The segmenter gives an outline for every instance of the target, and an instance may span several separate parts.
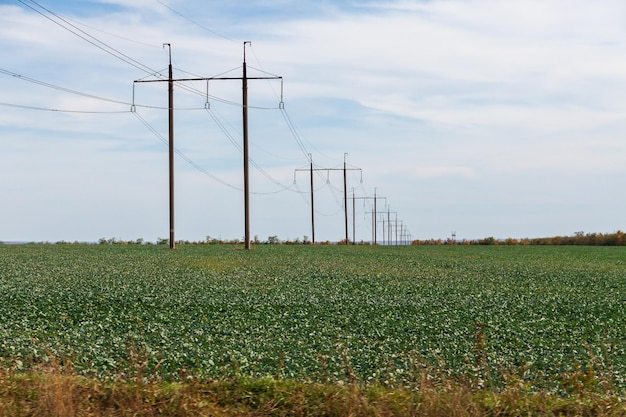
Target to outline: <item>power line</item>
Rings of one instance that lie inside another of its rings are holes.
[[[237,191],[243,191],[242,188],[231,184],[219,178],[197,163],[191,158],[177,148],[175,148],[174,152],[191,166],[200,172],[223,185]],[[291,188],[284,185],[274,179],[262,169],[259,165],[252,161],[250,162],[258,169],[265,174],[265,176],[273,182],[282,188],[278,190],[269,192],[251,192],[251,194],[258,195],[270,195],[279,193],[288,190],[294,192]],[[162,135],[146,120],[135,111],[133,113],[144,126],[149,130],[162,142],[166,145],[168,145],[168,140]]]
[[[307,158],[311,153],[309,152],[301,139],[297,129],[295,125],[283,107],[281,110],[281,113],[293,137],[301,151]]]
[[[167,107],[151,106],[136,104],[102,97],[74,90],[49,83],[25,76],[0,68],[0,73],[25,81],[64,92],[81,96],[114,103],[128,105],[135,108],[138,107],[154,109],[168,109]],[[33,110],[70,113],[104,114],[113,113],[127,113],[131,110],[119,111],[90,111],[80,110],[58,109],[31,106],[0,102],[0,105]],[[238,150],[242,152],[241,147],[211,110],[205,107],[199,108],[177,108],[177,110],[207,110],[215,122],[225,135]],[[276,191],[263,193],[255,192],[252,194],[275,194],[286,190],[293,191],[291,187],[284,185],[275,179],[253,160],[250,160],[251,164],[270,181],[281,187],[281,189]],[[241,189],[231,185],[214,176],[177,149],[176,153],[183,159],[200,171],[219,182],[234,189],[241,191]],[[134,112],[138,119],[162,141],[167,142],[149,123],[135,112]],[[211,98],[220,100],[217,96]]]
[[[305,155],[309,155],[311,152],[308,151],[305,140],[311,148],[316,151],[316,154],[320,154],[329,160],[333,159],[330,156],[321,151],[302,135],[292,119],[284,106],[283,105],[280,109],[284,119],[296,142],[301,150]]]
[[[130,103],[114,99],[107,98],[98,96],[91,94],[78,91],[56,85],[42,81],[22,75],[15,73],[11,71],[0,68],[0,73],[10,76],[14,78],[32,83],[60,91],[98,100],[119,104],[130,105]]]
[[[139,107],[151,109],[159,109],[164,110],[168,107],[138,104],[120,100],[103,97],[71,89],[22,75],[8,70],[0,68],[0,73],[13,77],[13,78],[28,82],[48,88],[84,97],[107,102],[134,107]],[[78,113],[82,112],[89,113],[115,113],[115,111],[108,111],[103,112],[93,111],[95,112],[72,110],[61,110],[51,109],[35,106],[27,106],[13,105],[11,106],[27,108],[38,110],[44,110],[68,112],[73,112]],[[187,111],[194,110],[204,110],[204,107],[190,107],[188,108],[177,108],[177,110]],[[218,102],[220,99],[216,97],[212,98]],[[12,105],[8,103],[4,103],[4,105]],[[117,111],[123,113],[127,111]]]
[[[25,6],[39,14],[62,28],[75,35],[101,50],[130,65],[144,72],[155,75],[158,73],[151,68],[132,58],[102,41],[85,31],[81,29],[66,19],[49,9],[43,6],[34,0],[28,0],[39,8],[39,9],[28,4],[23,0],[16,0]],[[45,13],[41,11],[42,9]]]
[[[98,32],[120,39],[133,43],[140,45],[146,46],[152,48],[161,49],[161,47],[159,46],[139,41],[122,36],[103,30],[87,24],[67,17],[65,17],[66,20],[85,27]]]
[[[230,132],[214,112],[210,109],[206,109],[207,112],[211,117],[218,127],[236,149],[241,153],[243,153],[243,150],[240,144],[238,143]],[[258,171],[270,181],[279,186],[282,189],[275,192],[269,193],[261,193],[264,194],[275,194],[284,191],[294,191],[292,187],[284,185],[279,181],[275,179],[260,166],[256,161],[249,157],[250,164],[254,166]]]
[[[163,79],[164,77],[160,72],[153,69],[136,60],[104,42],[73,24],[70,20],[43,6],[34,0],[28,0],[42,10],[40,10],[28,4],[23,0],[17,0],[22,4],[59,26],[89,43],[107,53],[133,66],[150,75]],[[155,0],[182,17],[202,27],[206,30],[211,30],[187,18],[169,6],[158,0]],[[201,91],[185,85],[181,85],[181,89],[191,92],[198,95],[205,95]],[[241,104],[213,96],[214,100],[227,104],[241,107]],[[268,110],[276,109],[276,107],[265,107],[249,106],[248,108]],[[212,33],[229,40],[233,40],[211,31]],[[177,109],[180,110],[193,110],[191,109]],[[41,11],[44,10],[48,15]],[[108,34],[114,36],[116,35]]]
[[[48,108],[33,106],[22,105],[14,104],[10,103],[0,102],[0,105],[10,107],[32,110],[42,111],[46,111],[64,113],[72,113],[95,114],[112,114],[129,113],[131,110],[117,111],[92,111],[80,110],[60,109]]]
[[[238,191],[242,191],[242,189],[222,180],[211,173],[196,163],[190,158],[181,151],[175,148],[175,153],[192,166],[204,174],[208,176],[214,180],[228,187]],[[168,140],[159,133],[152,125],[136,112],[132,112],[142,124],[149,130],[162,142],[166,145],[168,145]]]
[[[160,72],[156,71],[97,38],[76,25],[88,26],[77,22],[73,24],[70,19],[65,18],[40,4],[34,0],[17,0],[23,5],[76,36],[116,58],[150,75],[163,80],[164,76]],[[63,87],[28,77],[6,70],[0,69],[0,73],[48,88],[93,99],[117,104],[130,105],[137,118],[163,142],[168,143],[152,126],[133,110],[137,107],[157,109],[170,109],[170,107],[162,107],[137,104],[123,101],[102,97]],[[282,99],[282,83],[281,85],[281,100],[278,107],[298,147],[305,156],[309,154],[305,140],[284,107]],[[125,113],[130,111],[99,111],[59,109],[0,102],[0,105],[5,106],[32,110],[58,112],[96,114]],[[237,103],[217,97],[208,95],[208,79],[206,94],[198,89],[181,84],[181,88],[193,94],[204,96],[213,100],[226,104],[249,109],[262,109],[273,110],[277,107],[255,107]],[[260,165],[253,160],[247,158],[254,167],[271,182],[279,186],[281,190],[265,193],[254,192],[251,194],[274,194],[286,191],[290,191],[302,194],[299,190],[293,190],[293,186],[286,186],[274,178]],[[197,170],[226,186],[241,191],[241,189],[218,178],[176,148],[175,153]],[[230,41],[238,42],[201,25],[159,0],[154,0],[186,20],[210,32],[215,35]],[[209,111],[215,122],[239,151],[244,152],[218,118]],[[335,194],[341,191],[329,182],[327,185],[336,201],[341,208]],[[176,110],[209,110],[205,107],[178,108]],[[245,75],[245,42],[244,45],[244,79],[254,79]],[[130,41],[132,40],[92,28],[98,31]],[[173,80],[170,71],[169,82],[179,81]],[[344,173],[347,168],[344,159]],[[255,70],[270,74],[261,69]],[[310,142],[306,141],[311,147],[315,148]],[[276,76],[267,78],[282,78]],[[344,191],[344,197],[348,194]],[[344,202],[344,208],[348,205]]]
[[[197,26],[201,28],[214,35],[229,41],[234,42],[239,44],[241,42],[228,37],[206,27],[199,23],[195,21],[168,5],[159,0],[155,0],[160,4],[168,9],[180,17]]]

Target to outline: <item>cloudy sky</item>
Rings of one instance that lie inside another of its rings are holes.
[[[249,80],[251,183],[251,234],[263,239],[275,235],[284,239],[311,236],[309,153],[314,163],[316,241],[344,238],[343,167],[346,162],[350,239],[352,235],[352,195],[356,196],[354,221],[357,240],[371,240],[374,192],[378,197],[378,240],[388,232],[387,217],[417,238],[449,238],[454,230],[457,238],[568,236],[580,231],[608,233],[626,229],[626,3],[621,0],[417,0],[411,1],[215,0],[82,0],[0,0],[0,147],[0,241],[95,241],[106,238],[154,240],[169,237],[168,209],[167,82],[133,83],[166,78],[170,43],[175,78],[241,77],[244,48],[250,77],[283,76],[283,80]],[[175,88],[176,239],[201,240],[207,237],[244,238],[241,80],[176,82]]]

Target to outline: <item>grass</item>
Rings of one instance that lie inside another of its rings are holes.
[[[157,246],[78,245],[0,246],[0,362],[3,369],[0,382],[0,415],[45,415],[43,409],[61,410],[58,415],[269,415],[560,415],[625,415],[621,401],[626,387],[626,248],[619,247],[365,247],[260,246],[247,253],[229,246],[182,246],[174,252]]]
[[[400,387],[391,388],[374,385],[305,383],[292,380],[233,378],[214,380],[191,379],[184,382],[168,383],[161,380],[105,381],[90,379],[49,368],[35,373],[14,373],[5,371],[0,373],[0,416],[72,417],[77,416],[231,416],[426,416],[622,416],[626,415],[626,407],[620,396],[584,392],[572,397],[564,397],[544,392],[532,393],[518,387],[510,387],[500,392],[477,390],[452,382],[442,385],[432,385],[425,374],[418,390]]]

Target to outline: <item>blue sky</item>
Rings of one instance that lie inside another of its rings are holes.
[[[168,57],[162,43],[171,43],[175,77],[240,75],[244,40],[253,42],[246,55],[250,76],[273,73],[284,77],[284,112],[279,109],[281,85],[278,81],[250,81],[250,148],[252,163],[251,232],[262,240],[274,234],[284,239],[311,235],[308,175],[295,169],[307,168],[309,152],[317,169],[349,167],[348,184],[350,197],[384,196],[377,208],[395,213],[414,238],[448,238],[454,230],[458,239],[570,235],[578,231],[607,233],[625,229],[626,143],[626,27],[626,4],[616,0],[530,0],[523,2],[485,0],[379,1],[142,1],[0,1],[0,42],[5,58],[0,66],[0,196],[0,241],[97,241],[100,237],[155,240],[169,235],[167,176],[167,84],[135,84],[136,113],[130,113],[134,80],[150,77],[150,70],[166,72]],[[181,155],[176,158],[176,238],[198,240],[210,237],[243,238],[243,213],[241,135],[241,84],[236,80],[209,83],[210,111],[205,110],[206,83],[176,83],[176,146]],[[316,240],[338,240],[344,237],[342,172],[333,170],[315,175]],[[371,199],[356,203],[356,240],[372,239]],[[349,199],[350,237],[352,233],[352,205]]]

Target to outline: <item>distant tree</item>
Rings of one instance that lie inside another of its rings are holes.
[[[280,239],[276,236],[269,236],[267,240],[268,244],[280,244]]]
[[[481,245],[494,245],[497,243],[495,238],[492,236],[485,238],[480,240],[479,243]]]

